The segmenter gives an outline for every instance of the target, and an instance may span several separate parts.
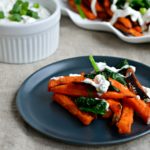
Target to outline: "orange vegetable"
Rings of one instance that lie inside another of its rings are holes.
[[[134,29],[139,32],[142,33],[142,28],[139,26],[135,26]]]
[[[132,94],[125,93],[111,92],[107,91],[109,92],[107,92],[100,96],[100,98],[109,99],[113,99],[117,100],[122,99],[128,97],[136,97],[131,95]]]
[[[132,92],[125,86],[119,82],[111,78],[109,78],[109,80],[113,86],[120,90],[120,92],[127,95],[131,97],[135,97],[135,94]]]
[[[103,115],[101,116],[106,119],[110,118],[113,114],[113,113],[110,109]]]
[[[122,109],[122,104],[121,106],[120,102],[114,101],[116,100],[108,99],[107,101],[109,104],[110,109],[111,109],[114,114],[113,115],[112,124],[114,124],[119,121],[121,115]]]
[[[81,8],[87,18],[91,20],[95,20],[97,18],[89,9],[88,11],[88,7],[87,9],[83,4],[81,4]]]
[[[129,106],[125,104],[123,104],[123,109],[120,120],[119,121],[117,124],[118,129],[120,134],[130,134],[131,133],[131,129],[133,122],[133,118],[134,112],[132,108],[132,107]]]
[[[89,125],[94,119],[95,118],[91,115],[87,113],[83,112],[80,111],[77,107],[75,103],[67,96],[59,94],[54,94],[53,96],[53,100],[59,104],[68,111],[74,116],[78,118],[84,125]]]
[[[57,86],[53,88],[51,88],[51,91],[55,93],[63,94],[71,96],[77,96],[92,97],[96,97],[97,95],[97,94],[96,90],[92,88],[92,89],[90,92],[89,88],[90,87],[84,84],[79,84],[71,83],[69,84]]]
[[[127,99],[123,99],[123,101],[133,108],[136,113],[141,117],[146,124],[150,124],[150,107],[143,101],[139,99],[133,98],[125,98]]]
[[[120,17],[119,19],[118,17],[118,22],[125,26],[125,27],[129,29],[132,28],[132,24],[130,20],[130,19],[124,17]]]
[[[49,92],[51,89],[52,88],[56,86],[70,83],[75,82],[82,82],[84,80],[84,76],[80,75],[82,76],[64,76],[57,79],[51,79],[48,84],[48,86]]]
[[[76,13],[77,11],[76,5],[74,0],[68,0],[70,6]]]
[[[125,33],[130,34],[137,37],[139,36],[143,36],[143,34],[137,31],[133,28],[129,29],[127,28],[123,25],[119,23],[115,23],[114,26],[115,27]]]
[[[104,3],[103,3],[106,13],[111,17],[112,17],[113,13],[110,8],[111,2],[110,4],[110,0],[104,0]]]

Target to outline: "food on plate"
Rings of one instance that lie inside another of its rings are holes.
[[[107,21],[111,23],[114,27],[121,31],[125,34],[129,35],[136,36],[136,37],[141,36],[146,32],[150,32],[150,0],[68,0],[68,2],[71,8],[78,13],[83,19],[86,18],[92,20],[98,20]]]
[[[135,73],[137,68],[129,64],[127,60],[122,61],[116,66],[110,66],[104,62],[96,62],[92,56],[90,56],[89,59],[94,70],[90,73],[83,72],[80,74],[71,74],[67,76],[63,76],[53,77],[49,80],[48,87],[49,92],[53,92],[53,100],[56,102],[78,119],[85,125],[89,125],[93,121],[100,118],[107,119],[111,120],[111,124],[117,127],[120,134],[130,134],[132,131],[132,126],[134,122],[134,115],[136,115],[146,124],[150,124],[150,94],[149,96],[150,90],[148,87],[144,87],[137,78]]]
[[[50,16],[50,12],[44,7],[38,3],[33,3],[32,1],[22,0],[1,0],[0,3],[0,25],[13,24],[27,24],[35,22],[39,20],[44,19]]]

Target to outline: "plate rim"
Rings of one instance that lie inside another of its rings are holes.
[[[137,134],[139,135],[134,135],[130,137],[123,139],[111,141],[96,142],[92,142],[94,141],[88,143],[83,141],[76,140],[73,140],[69,138],[65,137],[65,140],[64,137],[58,137],[57,135],[55,136],[52,132],[50,136],[50,134],[46,132],[41,130],[40,127],[37,126],[30,122],[28,118],[26,118],[26,113],[22,111],[21,107],[21,100],[19,98],[20,94],[23,89],[25,85],[32,76],[36,74],[42,70],[43,70],[48,67],[53,66],[53,65],[61,63],[65,61],[69,61],[73,59],[89,58],[88,57],[88,55],[84,55],[86,56],[81,56],[68,58],[57,61],[54,62],[40,68],[36,71],[34,72],[25,79],[18,90],[16,97],[16,106],[19,113],[22,119],[31,127],[38,132],[48,137],[67,144],[78,145],[85,146],[83,145],[94,146],[104,146],[118,144],[124,143],[129,141],[134,140],[150,133],[150,129],[141,133]],[[101,58],[116,59],[126,59],[134,63],[138,63],[139,64],[149,68],[150,70],[150,66],[149,66],[146,64],[133,60],[127,58],[121,57],[108,56],[94,55],[93,57]]]

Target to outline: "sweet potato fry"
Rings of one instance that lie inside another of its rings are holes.
[[[125,33],[130,34],[137,37],[140,36],[144,35],[143,34],[135,30],[134,28],[128,29],[123,25],[119,23],[115,23],[114,26],[115,27],[121,31]]]
[[[131,133],[131,129],[133,122],[133,118],[134,112],[132,108],[132,107],[129,106],[125,104],[123,104],[123,109],[120,120],[119,121],[117,124],[118,129],[120,134],[130,134]]]
[[[98,12],[98,18],[105,21],[109,19],[109,17],[107,13],[103,11],[104,12]]]
[[[91,115],[87,113],[83,112],[79,110],[74,102],[67,96],[59,94],[54,94],[53,96],[53,100],[59,104],[68,111],[74,116],[78,118],[84,125],[89,125],[94,119],[95,118]]]
[[[150,124],[150,107],[143,101],[139,99],[133,98],[127,98],[122,100],[129,105],[129,106],[133,108],[136,113],[141,117],[146,124]]]
[[[119,19],[118,17],[118,22],[125,26],[125,27],[129,29],[132,28],[132,24],[130,20],[130,19],[124,17],[120,17]]]
[[[142,28],[139,26],[135,26],[134,29],[138,32],[142,33]]]
[[[109,99],[113,99],[117,100],[129,97],[134,97],[136,96],[131,96],[131,94],[128,95],[128,93],[124,93],[112,92],[108,92],[110,91],[107,92],[100,96],[100,98]]]
[[[143,99],[149,98],[145,91],[144,90],[143,86],[142,85],[137,78],[133,70],[131,69],[133,68],[129,68],[128,70],[127,68],[126,75],[126,79],[128,86],[130,90],[131,91],[135,93],[135,94],[140,96],[142,100]]]
[[[109,80],[113,86],[120,90],[121,93],[125,93],[127,95],[131,97],[135,97],[135,94],[132,92],[125,86],[119,82],[111,78],[109,78]]]
[[[89,10],[82,4],[81,3],[81,8],[87,18],[91,20],[95,20],[97,17]]]
[[[68,0],[70,6],[76,13],[77,11],[77,10],[74,0]]]
[[[91,4],[92,0],[82,0],[83,4],[89,8],[91,11]],[[99,11],[97,12],[102,11],[103,11],[103,8],[97,0],[96,4],[95,9],[96,7],[96,11]]]
[[[103,4],[106,12],[111,18],[113,14],[113,13],[110,8],[110,4],[111,6],[110,1],[111,0],[104,0],[104,3]]]
[[[77,96],[92,97],[96,97],[97,95],[97,94],[96,90],[92,88],[92,90],[89,90],[89,87],[87,85],[81,84],[70,83],[70,84],[63,85],[57,86],[53,88],[51,88],[51,92],[62,94],[68,95],[71,96]]]
[[[103,116],[102,114],[102,118],[108,119],[109,118],[113,115],[113,112],[109,109]]]
[[[57,79],[51,79],[48,84],[48,89],[50,92],[51,88],[52,88],[56,86],[70,83],[75,82],[82,82],[84,80],[84,76],[80,75],[82,76],[63,76]]]
[[[114,101],[116,100],[108,99],[107,101],[109,104],[110,109],[112,110],[113,114],[112,124],[114,124],[118,122],[120,118],[122,110],[122,104],[121,106],[120,102]]]

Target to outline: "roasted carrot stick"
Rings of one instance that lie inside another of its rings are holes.
[[[109,78],[109,80],[113,86],[120,90],[121,93],[124,93],[129,96],[134,97],[135,97],[135,94],[132,92],[125,86],[119,82],[111,78]]]
[[[108,20],[109,18],[108,14],[105,12],[98,12],[98,18],[102,20]]]
[[[138,32],[142,33],[142,28],[139,26],[135,26],[134,29]]]
[[[74,102],[67,96],[59,94],[54,94],[53,96],[53,100],[59,104],[68,111],[74,116],[78,118],[84,125],[89,125],[94,119],[95,118],[91,115],[87,113],[83,112],[79,110]]]
[[[103,8],[99,2],[97,0],[96,5],[96,11],[101,12],[103,11]]]
[[[97,17],[89,10],[82,4],[81,3],[81,8],[87,18],[91,20],[95,20]]]
[[[134,36],[138,36],[136,37],[141,36],[143,35],[143,34],[139,32],[132,28],[130,29],[128,29],[123,25],[119,23],[115,23],[114,26],[115,27],[125,33],[130,34]]]
[[[131,91],[137,95],[138,95],[142,98],[140,99],[145,99],[149,98],[144,89],[142,85],[137,78],[133,70],[131,69],[133,68],[129,68],[128,70],[127,68],[126,75],[126,79],[128,86],[130,90]]]
[[[92,0],[82,0],[83,3],[86,7],[87,5],[87,8],[91,10],[91,4]],[[99,11],[97,12],[102,11],[103,11],[103,7],[100,5],[98,1],[96,1],[96,6],[95,4],[96,11]]]
[[[122,99],[128,97],[134,97],[136,96],[131,96],[131,94],[125,93],[111,92],[110,93],[109,91],[105,93],[100,96],[100,98],[109,99],[113,99],[117,100]]]
[[[106,119],[110,118],[113,114],[113,113],[110,109],[103,115],[101,116]]]
[[[110,4],[111,6],[110,1],[111,0],[104,0],[104,3],[103,4],[106,12],[111,18],[113,14],[113,13],[110,8]]]
[[[69,84],[57,86],[53,88],[51,88],[51,92],[63,94],[71,96],[77,96],[92,97],[96,97],[97,95],[97,94],[96,90],[92,88],[92,90],[89,90],[89,86],[83,84],[79,84],[71,83]]]
[[[136,113],[141,117],[146,124],[150,124],[150,107],[143,101],[139,99],[133,98],[125,98],[127,99],[123,99],[123,101],[133,108]]]
[[[109,104],[110,109],[112,110],[113,114],[112,124],[114,124],[118,122],[120,118],[122,110],[122,104],[121,106],[120,102],[114,101],[116,100],[108,99],[107,101]]]
[[[123,109],[120,120],[119,121],[117,124],[118,129],[120,134],[130,134],[131,133],[131,129],[133,122],[133,118],[134,112],[132,108],[132,107],[129,106],[125,104],[123,104]]]
[[[119,19],[118,17],[118,22],[125,26],[125,27],[129,29],[132,28],[132,24],[130,20],[130,19],[124,17],[120,17]]]
[[[69,2],[70,7],[76,12],[77,12],[77,10],[76,5],[74,0],[68,0]]]
[[[51,88],[52,88],[56,86],[70,83],[75,82],[82,82],[84,80],[84,76],[80,75],[82,76],[63,76],[55,79],[51,79],[48,84],[48,89],[50,92]]]

